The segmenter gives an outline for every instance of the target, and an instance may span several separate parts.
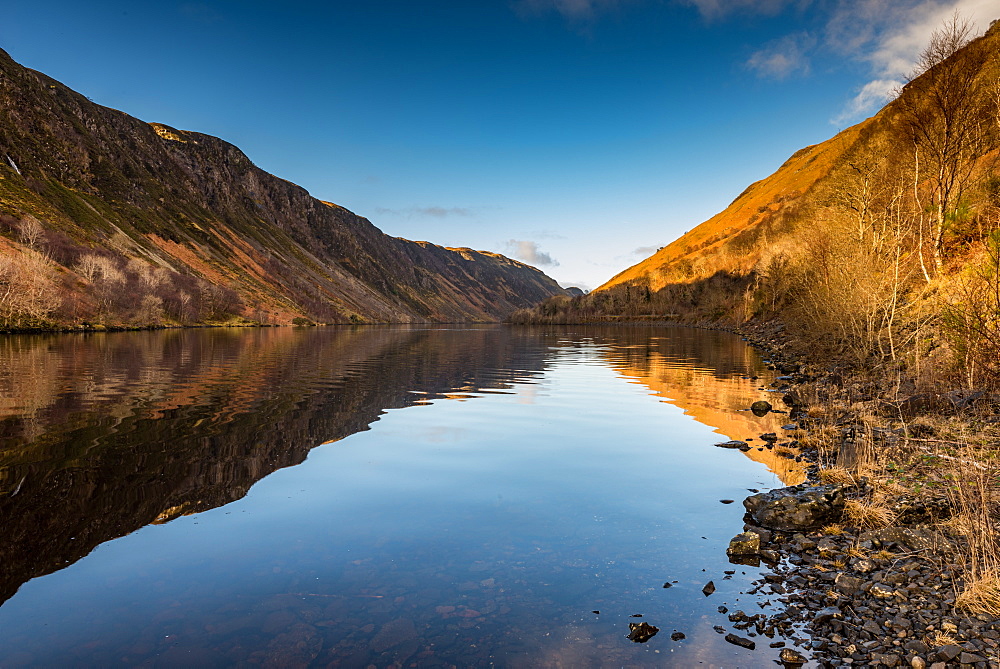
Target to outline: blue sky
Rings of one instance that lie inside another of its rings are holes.
[[[98,102],[142,119],[218,136],[237,145],[260,167],[362,215],[390,235],[504,253],[531,262],[564,284],[595,287],[727,206],[748,184],[770,174],[792,153],[874,113],[907,70],[933,30],[957,9],[982,31],[1000,14],[1000,0],[520,0],[303,2],[58,0],[8,5],[0,26],[0,45],[22,64],[50,75]]]

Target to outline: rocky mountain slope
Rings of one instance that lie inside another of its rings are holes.
[[[0,288],[0,328],[87,322],[140,325],[230,320],[234,318],[284,324],[298,318],[327,322],[499,321],[515,309],[564,292],[555,282],[537,269],[496,254],[392,238],[346,209],[311,197],[304,189],[258,169],[238,148],[214,137],[142,121],[94,103],[47,76],[20,66],[0,49]]]

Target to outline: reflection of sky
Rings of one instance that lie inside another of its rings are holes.
[[[246,498],[216,509],[141,530],[101,546],[75,565],[27,584],[0,611],[0,648],[16,648],[42,665],[71,660],[93,665],[108,657],[138,663],[151,654],[201,653],[231,664],[233,648],[269,644],[279,631],[262,632],[279,608],[301,633],[324,639],[323,654],[345,641],[364,649],[381,627],[396,619],[412,620],[422,636],[437,639],[438,657],[461,665],[486,661],[464,639],[468,638],[504,666],[537,666],[571,660],[576,667],[611,663],[663,666],[665,653],[679,666],[704,659],[724,667],[752,656],[727,644],[710,627],[726,622],[716,606],[753,606],[753,599],[740,594],[754,570],[741,567],[732,580],[724,580],[727,540],[742,528],[742,508],[717,501],[743,498],[746,488],[780,486],[774,475],[735,452],[711,447],[718,435],[607,365],[605,356],[615,345],[605,341],[601,347],[551,357],[544,377],[463,402],[435,396],[428,405],[386,411],[370,429],[313,450],[303,465],[278,471],[255,485]],[[636,612],[662,632],[646,645],[631,644],[624,638]],[[471,616],[450,618],[436,611],[442,605]],[[706,599],[700,589],[711,578],[719,590]],[[674,628],[689,638],[679,643],[668,640]]]

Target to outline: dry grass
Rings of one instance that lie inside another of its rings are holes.
[[[821,470],[819,474],[821,481],[826,484],[847,485],[856,485],[856,481],[852,473],[844,467],[834,466]]]
[[[932,648],[938,648],[949,645],[955,645],[959,642],[956,638],[946,633],[939,631],[935,631],[926,637],[925,638],[925,643]]]
[[[857,558],[863,559],[868,557],[867,553],[860,549],[859,545],[852,545],[844,552],[848,557]]]
[[[896,558],[896,554],[886,549],[881,549],[872,555],[873,558],[882,561],[888,561]]]
[[[845,530],[842,524],[834,523],[836,524],[830,524],[825,526],[820,529],[821,533],[826,535],[837,536],[843,535]]]
[[[975,614],[983,613],[1000,619],[1000,573],[993,572],[985,575],[969,583],[956,599],[955,606]]]
[[[881,504],[857,500],[848,500],[845,504],[844,514],[850,523],[858,527],[873,528],[881,528],[889,526],[893,522],[895,515],[891,509]]]

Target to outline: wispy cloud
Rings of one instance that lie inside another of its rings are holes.
[[[540,250],[536,242],[527,240],[519,240],[511,239],[506,242],[507,252],[515,258],[535,266],[550,266],[554,267],[559,265],[558,261],[554,260],[549,254]]]
[[[475,214],[471,208],[453,207],[427,206],[429,207],[411,207],[400,209],[377,207],[375,209],[376,213],[382,215],[387,215],[404,216],[410,218],[417,216],[443,218],[455,216],[462,217],[473,217]]]
[[[801,5],[808,4],[808,0],[679,0],[684,4],[695,7],[706,20],[718,20],[732,14],[749,12],[770,15],[778,13],[789,5]]]
[[[649,256],[657,252],[661,247],[647,246],[639,247],[632,251],[632,255],[644,256]]]
[[[863,85],[834,122],[855,121],[873,112],[885,102],[887,93],[901,85],[912,72],[919,54],[927,44],[934,30],[938,29],[955,13],[969,20],[976,34],[982,33],[996,16],[997,9],[996,0],[864,0],[860,3],[841,0],[838,9],[828,24],[828,42],[830,46],[870,65],[872,78]]]
[[[784,79],[796,72],[808,75],[810,68],[809,52],[815,47],[816,39],[807,33],[802,32],[785,36],[767,44],[761,49],[753,53],[747,61],[746,66],[763,78]]]
[[[512,6],[518,15],[525,18],[547,14],[554,11],[560,14],[568,21],[575,24],[584,24],[593,21],[599,14],[619,8],[624,5],[635,3],[638,0],[515,0]]]

